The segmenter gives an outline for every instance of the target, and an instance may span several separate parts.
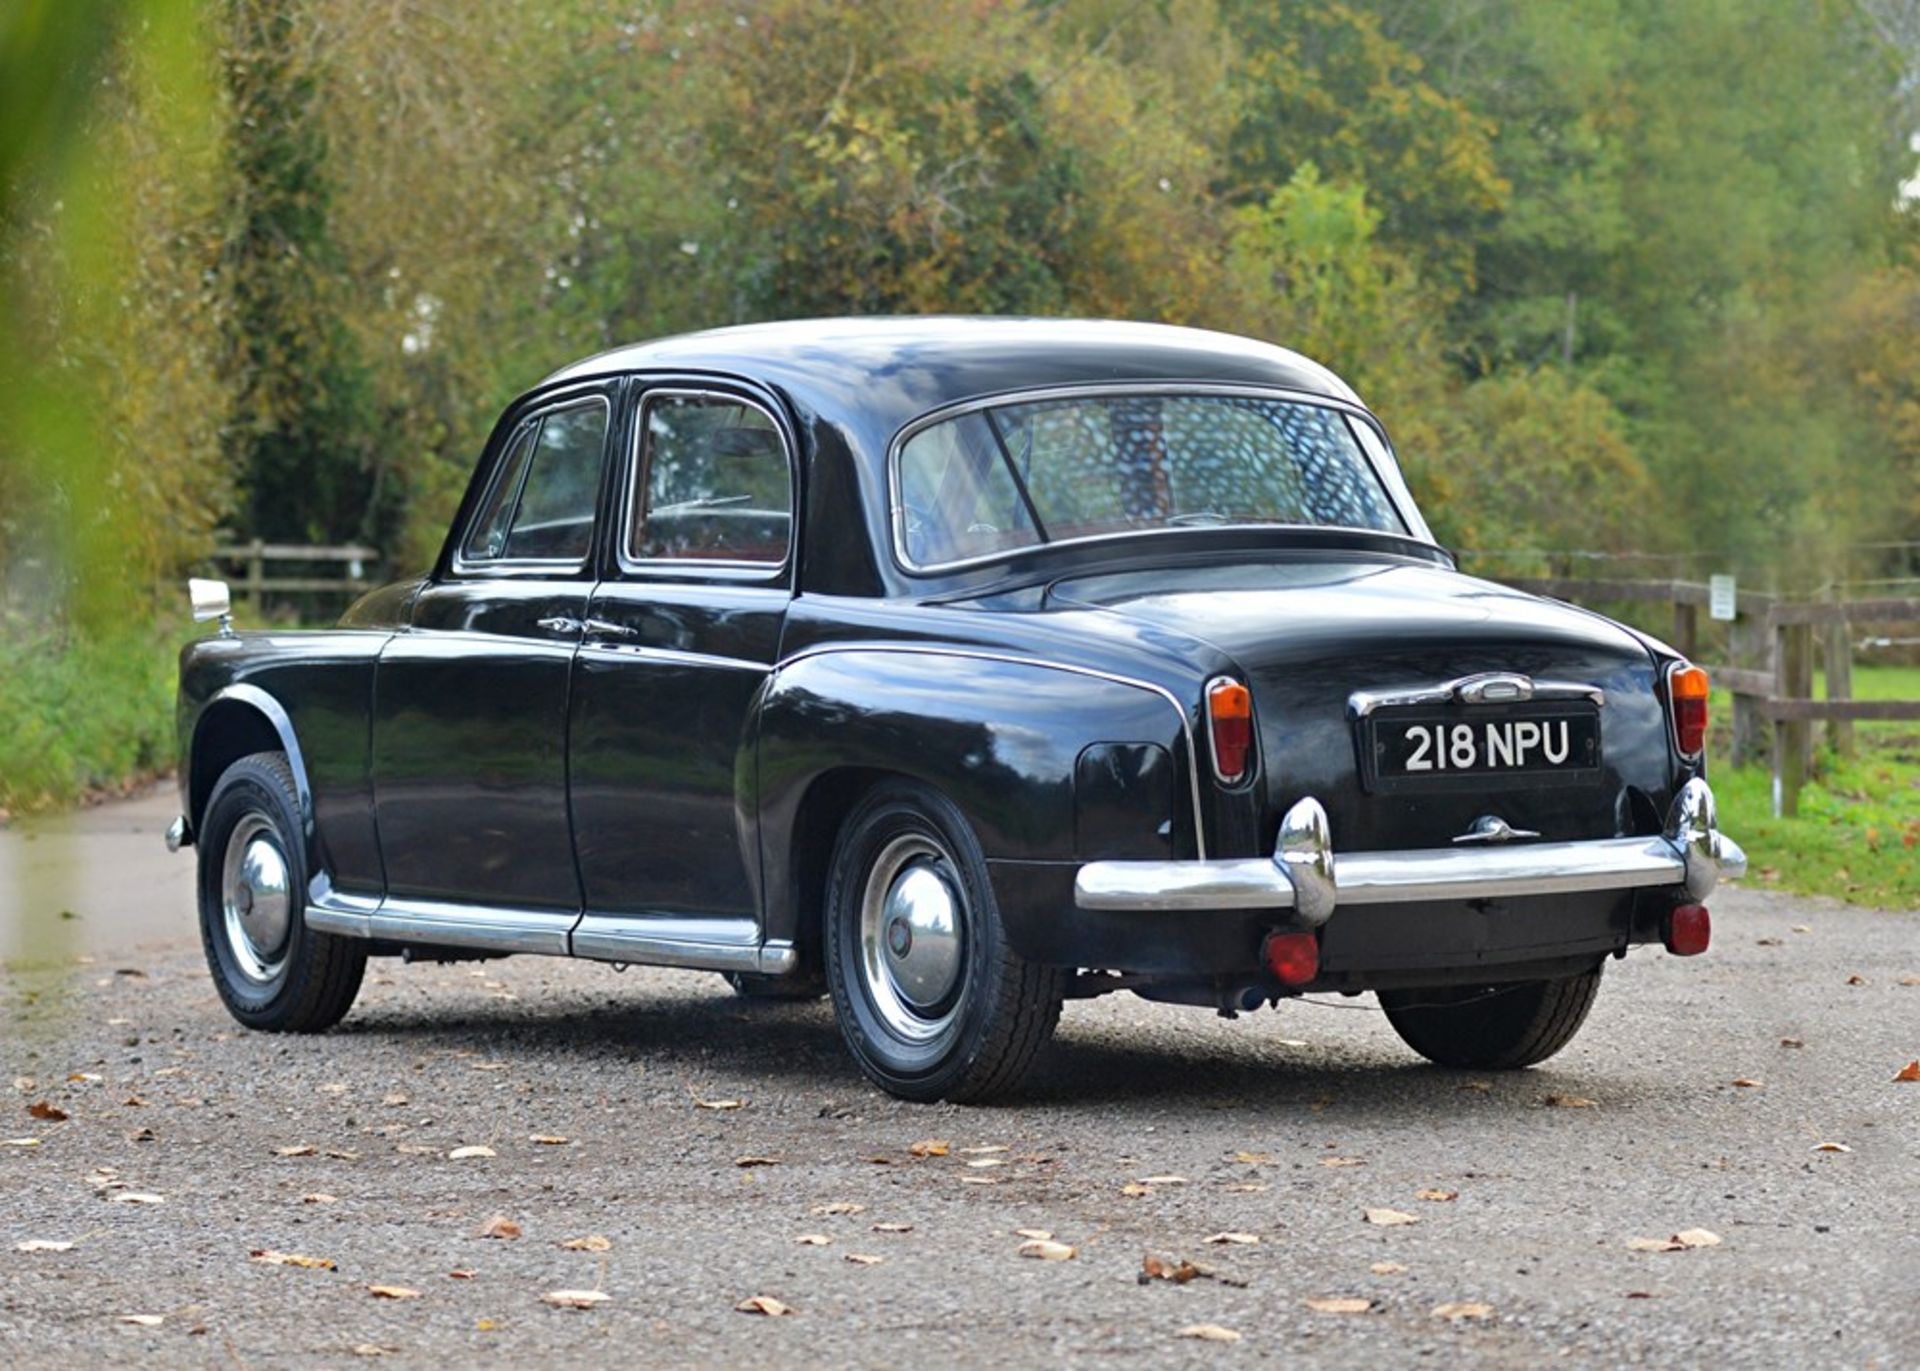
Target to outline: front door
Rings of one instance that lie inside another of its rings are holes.
[[[597,386],[543,400],[517,420],[497,446],[488,483],[441,574],[418,594],[410,626],[384,649],[376,677],[372,766],[390,915],[457,922],[471,917],[499,925],[524,924],[528,950],[561,951],[581,896],[573,860],[566,791],[566,731],[572,663],[581,639],[593,582],[593,534],[615,397]]]
[[[791,584],[794,475],[790,439],[775,407],[742,391],[663,385],[644,391],[623,478],[622,527],[615,530],[606,576],[594,590],[574,671],[569,734],[574,839],[586,911],[573,941],[576,952],[600,957],[630,950],[637,959],[713,961],[734,953],[747,960],[759,941],[759,856],[749,814],[755,791],[751,715],[776,659]]]

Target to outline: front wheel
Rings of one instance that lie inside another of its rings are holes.
[[[853,1056],[871,1080],[894,1095],[919,1101],[975,1102],[1006,1092],[1018,1083],[1057,1024],[1065,990],[1064,970],[1027,961],[1009,947],[979,845],[963,814],[943,795],[919,784],[895,781],[872,790],[845,820],[834,848],[824,912],[826,967],[838,1022]]]
[[[217,781],[202,817],[198,839],[200,924],[205,952],[215,985],[230,1014],[246,1027],[268,1031],[317,1032],[331,1027],[348,1011],[361,985],[366,959],[365,943],[308,929],[304,917],[307,870],[299,806],[292,773],[283,752],[251,754],[233,763]]]
[[[1412,1049],[1439,1065],[1470,1069],[1517,1069],[1533,1065],[1557,1053],[1575,1036],[1588,1014],[1600,984],[1601,968],[1597,965],[1589,971],[1569,977],[1494,986],[1381,991],[1378,998],[1391,1026]]]

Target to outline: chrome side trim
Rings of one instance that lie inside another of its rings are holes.
[[[764,675],[773,669],[769,663],[720,655],[693,652],[640,643],[619,643],[589,639],[580,644],[583,652],[611,653],[618,656],[656,662],[747,671]]]
[[[1107,861],[1084,864],[1075,875],[1075,903],[1086,909],[1125,911],[1295,910],[1300,923],[1317,927],[1337,906],[1487,899],[1675,886],[1693,900],[1705,899],[1721,876],[1742,876],[1748,864],[1743,850],[1715,827],[1712,794],[1703,780],[1694,779],[1675,798],[1663,835],[1581,841],[1360,853],[1335,856],[1319,802],[1304,798],[1286,815],[1274,858],[1212,861]]]
[[[1202,757],[1196,745],[1192,719],[1171,691],[1157,684],[1096,669],[1054,660],[1020,656],[975,649],[905,643],[862,644],[858,643],[837,643],[804,650],[773,664],[774,680],[785,668],[812,657],[857,652],[884,652],[966,658],[1057,670],[1148,691],[1164,699],[1179,719],[1188,755],[1191,800],[1197,858],[1205,861],[1206,853],[1199,773]]]
[[[371,938],[512,952],[563,956],[568,954],[568,935],[578,917],[574,911],[527,910],[475,906],[453,903],[389,898],[368,919]]]
[[[371,917],[380,907],[383,899],[377,895],[356,895],[333,888],[328,877],[323,872],[313,877],[307,893],[304,916],[307,926],[319,932],[361,938],[371,938]]]
[[[796,950],[789,941],[762,942],[758,924],[754,919],[707,919],[666,916],[618,916],[589,914],[581,918],[572,936],[572,950],[575,957],[615,962],[776,975],[789,973],[799,964]]]
[[[1604,707],[1606,700],[1604,688],[1587,683],[1557,680],[1537,680],[1517,673],[1486,672],[1437,683],[1352,691],[1348,699],[1348,713],[1352,719],[1363,719],[1379,708],[1460,703],[1472,704],[1517,702],[1548,698],[1587,698],[1597,707]]]

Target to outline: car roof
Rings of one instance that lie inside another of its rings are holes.
[[[669,371],[741,376],[780,388],[801,405],[846,423],[848,404],[860,409],[857,427],[892,431],[934,408],[975,397],[1040,386],[1129,381],[1207,381],[1269,386],[1359,404],[1354,392],[1328,368],[1285,348],[1229,334],[1170,325],[1104,320],[967,316],[882,316],[814,319],[750,324],[667,337],[610,350],[579,361],[547,378],[543,386],[626,372]]]

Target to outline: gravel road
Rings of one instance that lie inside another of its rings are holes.
[[[1716,899],[1717,947],[1693,962],[1644,951],[1613,967],[1583,1035],[1545,1068],[1493,1077],[1422,1066],[1363,998],[1222,1019],[1120,996],[1069,1006],[1056,1042],[1024,1097],[996,1107],[908,1106],[876,1094],[854,1072],[825,1006],[742,1002],[715,976],[522,959],[442,968],[374,962],[357,1008],[333,1034],[296,1040],[245,1033],[218,1006],[193,938],[187,858],[167,859],[138,806],[95,812],[88,835],[0,832],[0,925],[12,914],[15,956],[72,937],[56,965],[15,966],[0,986],[0,1340],[8,1363],[308,1366],[635,1362],[702,1365],[1044,1363],[1085,1355],[1134,1364],[1405,1364],[1425,1355],[1512,1366],[1568,1361],[1877,1366],[1920,1364],[1920,1086],[1891,1079],[1920,1052],[1920,917],[1737,891]],[[66,842],[84,865],[73,896],[24,875],[38,842]],[[1021,1257],[1022,1230],[1044,1231],[1075,1254],[1065,1261]],[[1145,1257],[1207,1268],[1188,1283],[1141,1279]],[[1651,1253],[1628,1244],[1696,1230],[1719,1244]],[[546,1307],[557,1289],[604,1293],[591,1310]],[[324,1259],[332,1269],[268,1264],[255,1251]],[[736,1312],[753,1295],[792,1307],[785,1317]],[[1231,1331],[1234,1343],[1181,1335],[1201,1324]],[[1411,1216],[1382,1227],[1368,1210]]]

